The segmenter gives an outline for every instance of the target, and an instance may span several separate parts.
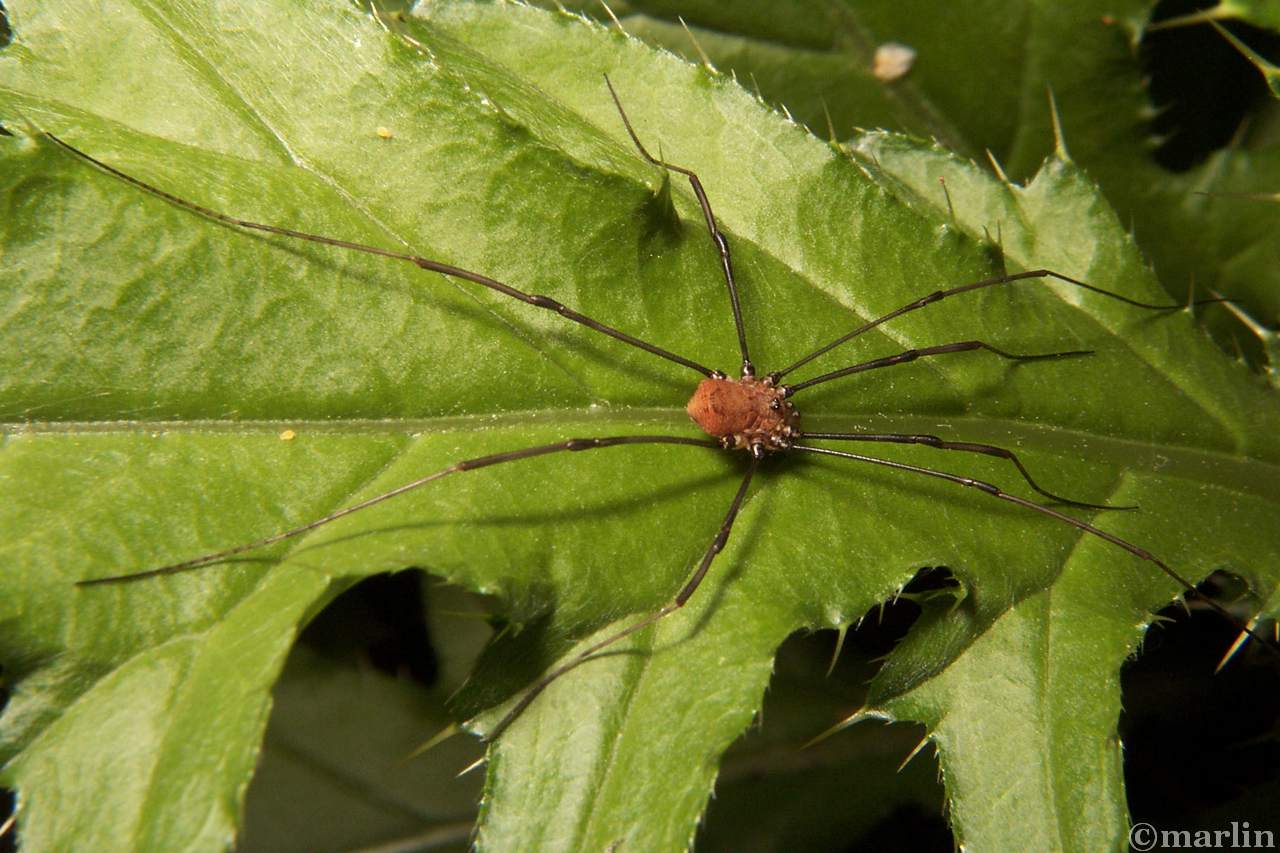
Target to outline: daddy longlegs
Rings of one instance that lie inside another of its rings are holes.
[[[1193,583],[1150,551],[1063,511],[1004,490],[992,483],[932,468],[816,445],[810,442],[858,442],[924,446],[946,451],[984,455],[1007,461],[1030,489],[1052,502],[1089,510],[1133,510],[1137,507],[1092,503],[1061,496],[1041,486],[1014,451],[992,444],[945,439],[934,434],[854,432],[810,432],[803,429],[793,398],[802,391],[851,375],[938,356],[979,351],[1015,363],[1073,358],[1092,354],[1086,350],[1015,354],[984,340],[950,341],[859,362],[787,385],[783,378],[865,333],[906,314],[965,293],[1024,282],[1044,283],[1052,280],[1117,301],[1138,310],[1160,312],[1182,309],[1186,305],[1145,303],[1048,269],[1037,269],[987,278],[928,293],[850,330],[783,368],[759,375],[751,357],[728,240],[720,230],[702,182],[692,169],[654,157],[641,141],[608,77],[604,81],[628,136],[644,161],[688,179],[720,262],[741,358],[738,379],[581,313],[551,297],[528,293],[491,277],[447,263],[389,249],[237,218],[184,199],[117,169],[48,132],[42,135],[71,155],[116,178],[180,208],[225,225],[401,261],[485,288],[537,308],[549,310],[592,331],[702,374],[686,409],[707,437],[643,434],[574,438],[467,459],[306,523],[257,540],[148,570],[78,581],[80,587],[135,581],[194,570],[298,536],[451,475],[552,454],[640,444],[677,445],[743,453],[746,467],[719,527],[682,587],[666,605],[600,640],[544,674],[521,695],[485,737],[489,742],[499,737],[550,684],[617,643],[683,608],[696,592],[732,533],[735,521],[759,469],[774,455],[798,453],[835,457],[930,478],[973,490],[1065,524],[1154,566],[1190,594],[1196,591]],[[1239,627],[1273,653],[1280,652],[1250,626]],[[1238,621],[1214,600],[1203,601],[1234,624]],[[1222,301],[1208,298],[1191,305]]]

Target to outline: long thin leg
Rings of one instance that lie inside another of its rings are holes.
[[[412,263],[420,268],[471,282],[533,306],[552,311],[571,321],[650,353],[710,376],[717,371],[628,334],[580,313],[547,296],[528,293],[484,275],[445,263],[411,254],[237,218],[211,209],[179,197],[132,176],[91,156],[47,131],[46,137],[68,152],[109,174],[163,200],[212,220],[240,228],[249,229]]]
[[[760,460],[754,456],[715,537],[704,553],[696,569],[673,600],[654,613],[639,620],[625,628],[596,643],[539,679],[485,736],[485,740],[492,742],[553,682],[610,646],[673,613],[683,607],[693,595],[706,575],[714,558],[720,553],[727,541]]]
[[[631,123],[609,78],[605,74],[605,81],[628,134],[641,155],[650,163],[686,176],[700,205],[709,234],[718,251],[731,302],[732,310],[742,357],[742,370],[745,375],[754,375],[754,367],[749,355],[738,292],[733,272],[729,246],[725,236],[719,229],[708,198],[698,176],[690,169],[667,162],[650,154],[641,142]]]
[[[1021,497],[1006,492],[991,483],[928,468],[848,452],[795,444],[793,450],[838,457],[922,475],[977,489],[988,495],[1055,519],[1112,544],[1138,558],[1153,564],[1187,591],[1196,592],[1195,585],[1150,552],[1126,540],[1102,530],[1084,521]],[[1280,651],[1263,637],[1247,626],[1242,626],[1244,631],[1280,658]],[[1238,624],[1237,620],[1223,607],[1211,599],[1203,598],[1206,604],[1233,623]]]
[[[1163,311],[1184,308],[1184,304],[1155,304],[1142,302],[1047,269],[1038,269],[1024,272],[990,278],[931,293],[864,324],[824,345],[783,370],[771,374],[775,381],[844,343],[892,319],[955,295],[980,289],[1034,279],[1040,280],[1055,279],[1082,289],[1108,297],[1138,308]],[[1190,305],[1212,304],[1227,301],[1220,298],[1194,300]]]
[[[944,440],[933,434],[870,433],[829,433],[805,432],[799,438],[804,439],[835,441],[858,441],[924,445],[938,449],[977,453],[1008,460],[1016,467],[1025,481],[1032,489],[1054,501],[1089,509],[1107,510],[1118,509],[1127,510],[1136,509],[1136,506],[1116,506],[1076,501],[1053,493],[1038,485],[1022,462],[1013,451],[991,444]]]
[[[699,446],[720,449],[716,441],[675,436],[648,435],[577,438],[551,444],[536,446],[459,461],[445,468],[350,506],[338,510],[306,524],[258,540],[147,571],[78,581],[76,586],[89,586],[142,579],[194,570],[238,554],[262,548],[303,534],[354,513],[371,507],[450,475],[514,461],[567,451],[572,452],[624,445],[647,444],[669,444]]]
[[[874,359],[824,374],[806,381],[786,386],[785,391],[788,396],[806,388],[821,384],[831,380],[866,371],[914,361],[923,357],[977,350],[985,350],[1008,360],[1021,361],[1045,360],[1079,356],[1091,354],[1089,350],[1069,351],[1024,355],[1010,353],[981,341],[970,340],[915,349],[911,349],[895,355]]]

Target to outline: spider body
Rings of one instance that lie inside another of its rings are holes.
[[[786,450],[800,434],[798,426],[799,413],[786,398],[786,391],[770,377],[759,379],[746,372],[739,380],[733,380],[723,376],[713,376],[700,382],[685,410],[704,432],[717,439],[725,449],[745,449],[758,458],[767,452]]]

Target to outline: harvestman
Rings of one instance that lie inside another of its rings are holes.
[[[667,435],[635,435],[577,438],[468,459],[302,525],[255,541],[147,571],[79,581],[80,586],[129,581],[192,570],[302,534],[453,474],[545,455],[637,444],[684,445],[745,452],[749,462],[719,529],[682,588],[667,605],[588,647],[535,682],[486,736],[495,740],[549,684],[610,646],[682,608],[695,593],[727,539],[761,462],[774,453],[799,452],[836,457],[926,476],[967,487],[1062,522],[1151,563],[1189,592],[1195,585],[1147,550],[1058,510],[1005,491],[991,483],[934,469],[803,443],[814,440],[925,445],[937,449],[987,455],[1009,461],[1032,490],[1053,501],[1087,509],[1129,509],[1067,499],[1041,487],[1013,451],[990,444],[946,440],[931,434],[806,432],[799,427],[800,416],[790,399],[801,391],[842,377],[934,356],[981,350],[1010,361],[1023,362],[1087,355],[1088,350],[1016,355],[980,340],[946,342],[857,363],[793,384],[782,384],[782,378],[879,325],[957,294],[1019,282],[1056,280],[1145,310],[1167,311],[1183,305],[1144,303],[1044,268],[985,279],[929,293],[849,331],[783,369],[758,376],[749,352],[729,246],[718,225],[701,181],[692,170],[655,157],[643,146],[607,76],[605,81],[629,137],[645,161],[688,178],[722,265],[741,356],[740,378],[734,378],[591,318],[550,297],[527,293],[485,275],[415,255],[236,218],[185,200],[122,172],[50,134],[45,135],[64,150],[115,177],[179,207],[224,224],[394,259],[487,288],[535,307],[550,310],[575,323],[703,375],[686,409],[708,438]],[[1218,603],[1205,599],[1214,610],[1235,621]],[[1244,630],[1275,651],[1247,626]]]

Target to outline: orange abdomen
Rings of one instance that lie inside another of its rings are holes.
[[[782,391],[771,383],[750,377],[739,380],[709,378],[700,382],[685,409],[703,431],[714,437],[729,440],[729,446],[747,448],[757,444],[773,449],[783,448],[794,433],[795,412]]]

